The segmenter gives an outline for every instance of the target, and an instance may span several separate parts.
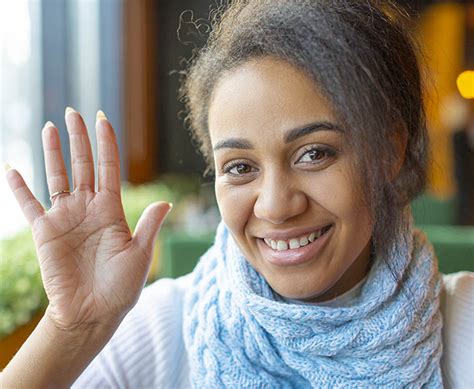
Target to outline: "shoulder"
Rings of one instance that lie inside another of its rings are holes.
[[[128,313],[111,339],[83,373],[72,388],[93,387],[171,387],[176,388],[187,387],[188,371],[187,357],[182,336],[182,313],[184,295],[191,281],[190,274],[176,279],[161,279],[148,286],[143,290],[137,303],[132,310]]]
[[[474,362],[472,358],[474,354],[474,338],[471,331],[474,327],[474,273],[464,271],[447,275],[443,275],[443,288],[440,297],[440,305],[443,318],[443,343],[444,349],[441,363],[447,387],[474,387]]]
[[[474,272],[464,271],[455,273],[444,275],[442,275],[443,286],[440,298],[441,298],[441,308],[448,322],[452,320],[453,316],[457,320],[459,315],[462,314],[462,317],[472,315],[469,317],[474,318]]]
[[[443,287],[446,292],[450,295],[463,295],[468,292],[472,292],[474,285],[474,272],[466,271],[461,271],[456,273],[446,274],[442,274],[443,283]]]

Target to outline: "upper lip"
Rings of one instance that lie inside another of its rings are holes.
[[[303,235],[306,235],[332,224],[333,223],[327,223],[314,227],[297,227],[284,230],[267,230],[255,236],[262,239],[267,238],[274,240],[288,240],[292,238],[297,238]]]

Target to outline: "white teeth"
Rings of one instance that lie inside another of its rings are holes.
[[[295,249],[300,247],[300,244],[298,239],[291,239],[289,243],[290,250],[291,249]]]
[[[314,242],[317,239],[323,234],[326,229],[323,228],[315,232],[310,233],[309,235],[298,238],[292,238],[287,241],[281,240],[273,240],[269,238],[265,238],[263,239],[267,246],[271,247],[274,250],[282,251],[290,249],[296,249],[305,246],[310,243]]]

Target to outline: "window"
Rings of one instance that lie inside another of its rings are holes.
[[[70,105],[82,113],[88,127],[95,157],[95,114],[98,109],[103,109],[116,128],[120,148],[122,148],[122,112],[123,78],[122,43],[123,39],[122,2],[102,0],[76,1],[38,1],[17,0],[0,2],[0,159],[20,171],[35,195],[45,206],[49,206],[49,197],[45,176],[41,139],[41,126],[47,120],[53,121],[59,128],[66,166],[70,172],[69,143],[63,117],[65,107]],[[26,222],[3,176],[0,182],[1,210],[0,239],[26,226]]]

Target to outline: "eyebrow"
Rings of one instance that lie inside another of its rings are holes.
[[[253,147],[251,143],[247,140],[242,138],[229,138],[218,142],[217,143],[213,148],[214,152],[220,149],[228,148],[235,149],[253,149]]]
[[[314,123],[290,130],[284,135],[284,142],[289,143],[299,138],[318,131],[324,130],[335,131],[343,133],[344,132],[341,127],[333,123],[329,122],[318,122]]]
[[[324,121],[322,122],[318,122],[292,129],[286,132],[283,139],[285,143],[289,143],[294,141],[297,139],[315,132],[323,130],[335,131],[343,133],[344,132],[341,127],[333,123]],[[226,148],[237,149],[254,149],[253,145],[247,140],[243,138],[230,138],[217,142],[213,149],[215,151]]]

